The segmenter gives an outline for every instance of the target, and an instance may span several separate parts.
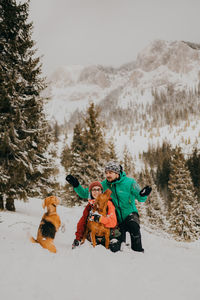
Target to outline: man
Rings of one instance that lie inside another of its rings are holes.
[[[112,161],[108,162],[105,168],[106,179],[102,182],[103,190],[110,189],[112,192],[112,201],[115,207],[117,214],[117,218],[121,232],[120,243],[125,242],[126,233],[127,231],[130,233],[131,241],[131,246],[132,250],[140,252],[144,252],[144,249],[142,247],[139,216],[138,211],[135,204],[135,198],[140,202],[145,202],[152,189],[148,185],[141,190],[134,178],[127,177],[120,164]],[[79,183],[77,179],[71,175],[67,175],[66,179],[74,188],[75,192],[82,198],[88,198],[88,188],[84,189]]]

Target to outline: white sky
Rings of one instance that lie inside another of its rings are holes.
[[[38,50],[38,54],[44,56],[42,60],[44,73],[48,75],[58,67],[64,65],[80,65],[97,64],[108,65],[116,67],[128,62],[134,61],[138,53],[148,45],[153,39],[162,39],[171,41],[176,40],[183,40],[200,43],[200,19],[199,15],[200,9],[200,0],[30,0],[30,19],[33,23],[34,27],[33,38],[36,42]]]

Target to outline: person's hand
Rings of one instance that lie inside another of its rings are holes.
[[[140,191],[139,195],[140,193],[140,196],[145,197],[143,196],[147,196],[151,193],[152,189],[150,186],[146,186]]]
[[[100,219],[100,218],[102,215],[97,212],[93,213],[91,213],[90,218],[90,220],[92,220],[98,223]]]
[[[75,238],[72,245],[72,249],[73,249],[79,246],[80,245],[80,241],[76,239]]]
[[[66,182],[67,180],[69,184],[70,184],[75,188],[79,186],[79,182],[78,179],[70,174],[66,176]]]

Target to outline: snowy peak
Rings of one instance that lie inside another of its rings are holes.
[[[111,110],[118,107],[125,108],[131,105],[146,103],[153,100],[151,93],[152,89],[160,90],[167,89],[169,85],[173,86],[175,90],[195,90],[198,86],[200,79],[200,46],[189,42],[175,41],[172,42],[160,40],[155,40],[139,53],[135,62],[131,62],[119,68],[107,67],[99,65],[83,66],[63,66],[53,73],[50,79],[50,84],[47,93],[50,100],[46,107],[48,118],[55,120],[61,125],[70,118],[71,114],[77,110],[82,111],[86,108],[91,101],[104,107],[108,106],[109,101],[113,104],[108,108]]]
[[[84,68],[80,75],[79,80],[81,82],[87,84],[94,84],[99,86],[102,88],[106,88],[110,85],[110,81],[108,75],[101,69],[98,66],[94,65],[95,66],[90,66],[86,68]]]
[[[75,84],[78,82],[80,75],[84,68],[84,66],[76,65],[73,65],[69,66],[63,66],[59,68],[51,75],[49,79],[52,84],[58,86],[70,86]]]
[[[77,84],[81,84],[96,85],[102,88],[106,88],[109,86],[110,82],[108,74],[104,71],[104,69],[100,66],[95,65],[89,66],[71,65],[73,66],[66,66],[58,68],[51,76],[50,78],[50,82],[51,82],[57,86],[64,87],[72,86]]]
[[[200,78],[200,49],[196,46],[187,42],[174,41],[172,42],[160,40],[155,40],[142,51],[138,54],[136,62],[136,67],[133,71],[130,76],[130,82],[133,88],[147,89],[156,88],[156,89],[166,87],[170,84],[174,85],[175,88],[180,89],[190,89],[196,88],[199,82]]]
[[[155,40],[147,47],[141,52],[138,54],[136,62],[137,67],[147,72],[152,71],[162,66],[167,66],[169,70],[178,73],[187,73],[192,71],[195,66],[199,65],[200,61],[200,49],[195,49],[191,47],[185,42],[177,41],[172,42],[160,40]]]

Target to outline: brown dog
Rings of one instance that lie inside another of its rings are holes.
[[[50,196],[45,199],[43,204],[43,208],[47,207],[47,211],[43,216],[39,226],[37,235],[37,239],[32,238],[31,236],[31,241],[34,243],[39,243],[42,247],[47,249],[51,252],[56,253],[56,248],[54,244],[54,241],[55,235],[59,228],[61,224],[60,218],[57,213],[56,211],[56,207],[59,203],[60,202],[58,198],[54,196]]]
[[[86,230],[83,237],[82,241],[82,245],[84,243],[87,236],[90,231],[91,239],[94,248],[96,245],[96,240],[95,236],[101,237],[105,236],[105,246],[108,250],[109,246],[110,238],[110,229],[105,227],[103,224],[95,222],[89,219],[87,223]],[[96,211],[103,216],[106,216],[107,214],[107,204],[111,194],[112,193],[111,190],[107,189],[106,191],[98,196],[95,202],[95,204],[92,210],[94,212]]]

